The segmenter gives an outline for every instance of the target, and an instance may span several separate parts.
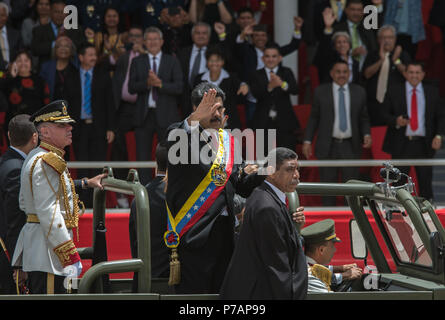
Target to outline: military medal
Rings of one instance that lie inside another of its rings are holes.
[[[212,171],[211,176],[213,181],[216,186],[221,186],[225,185],[227,178],[227,174],[225,169],[225,165],[226,164],[222,163],[221,164],[213,168]]]
[[[154,15],[154,9],[152,4],[150,3],[148,3],[146,7],[146,12],[152,15]]]
[[[176,231],[172,230],[169,230],[164,233],[164,239],[165,243],[168,248],[176,248],[179,244],[179,235]]]
[[[92,18],[94,12],[94,8],[95,9],[93,5],[88,5],[86,9],[87,11],[88,16],[91,18]]]

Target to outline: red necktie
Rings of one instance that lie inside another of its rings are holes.
[[[411,113],[410,124],[412,131],[416,131],[418,128],[418,115],[417,102],[416,89],[414,88],[412,92],[411,103]]]
[[[289,208],[289,201],[287,197],[285,199],[285,203],[288,210]]]

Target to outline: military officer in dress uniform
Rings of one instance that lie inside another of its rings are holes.
[[[344,280],[353,280],[361,277],[362,271],[356,264],[350,264],[339,266],[328,265],[336,251],[335,244],[340,241],[335,232],[335,222],[331,219],[326,219],[313,224],[303,229],[301,233],[304,239],[305,252],[308,265],[308,293],[313,292],[331,292],[332,285],[338,285]]]
[[[80,257],[73,241],[72,229],[77,227],[83,204],[78,200],[78,196],[75,191],[75,185],[101,187],[100,182],[103,174],[90,179],[84,178],[76,183],[71,178],[64,157],[64,148],[72,143],[71,124],[75,121],[67,114],[67,103],[63,100],[58,100],[47,105],[31,116],[30,120],[35,124],[41,141],[39,146],[30,152],[24,162],[21,174],[21,184],[19,196],[19,203],[21,210],[27,214],[27,222],[21,230],[13,256],[12,263],[13,267],[21,267],[28,276],[28,286],[32,294],[39,294],[66,293],[67,282],[63,280],[65,276],[77,277],[81,272],[82,266]]]

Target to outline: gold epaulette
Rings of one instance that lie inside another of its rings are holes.
[[[315,264],[309,268],[313,276],[317,277],[320,280],[326,285],[329,291],[331,291],[330,287],[332,278],[332,272],[326,267],[322,265],[319,264]]]
[[[66,169],[66,164],[65,160],[53,152],[48,152],[42,156],[42,160],[51,167],[57,172],[58,172],[60,176]]]

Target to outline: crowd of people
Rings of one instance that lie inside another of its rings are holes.
[[[8,121],[17,114],[31,114],[50,101],[65,99],[76,122],[73,132],[74,139],[72,153],[67,150],[66,159],[81,161],[128,160],[126,133],[135,133],[136,161],[151,161],[154,157],[152,142],[164,139],[168,126],[192,113],[190,91],[203,80],[220,86],[226,94],[226,128],[276,129],[276,144],[297,151],[297,144],[302,146],[300,157],[311,158],[313,151],[318,159],[360,159],[363,148],[372,146],[370,131],[371,126],[389,126],[383,149],[394,157],[413,158],[431,157],[441,146],[441,138],[444,133],[444,112],[434,85],[431,89],[434,99],[424,99],[423,87],[431,88],[424,80],[423,66],[415,62],[417,44],[426,37],[422,20],[420,1],[407,1],[396,6],[393,0],[300,1],[301,16],[293,19],[294,32],[288,44],[278,44],[272,41],[270,34],[271,25],[261,23],[269,7],[265,1],[190,0],[166,1],[117,1],[32,0],[0,2],[1,58],[0,101],[5,117],[1,134],[5,135]],[[282,58],[298,49],[302,41],[306,42],[312,54],[310,64],[316,67],[320,84],[311,100],[311,115],[306,128],[301,127],[289,97],[298,93],[304,83],[293,71],[282,64]],[[398,84],[409,82],[416,88],[416,83],[406,78],[409,65],[419,70],[417,112],[411,113],[411,93],[406,92],[407,100],[389,99]],[[378,30],[364,28],[364,7],[369,3],[378,8]],[[79,25],[77,29],[64,29],[65,5],[75,5],[78,9]],[[425,175],[418,171],[421,196],[432,200],[431,169],[427,167]],[[338,181],[337,171],[328,168],[320,173],[320,181]],[[358,171],[350,168],[341,168],[343,180],[359,177]],[[151,169],[139,169],[142,184],[150,181],[153,175]],[[87,206],[92,206],[90,193],[80,195]],[[327,94],[339,86],[345,88],[344,94]],[[320,110],[333,107],[345,113],[329,113]],[[86,176],[95,172],[81,169],[78,176]],[[318,131],[318,138],[314,149],[311,143]],[[125,178],[125,171],[117,171],[118,178]],[[416,144],[416,151],[411,151],[410,144]],[[106,153],[111,144],[112,153]]]

